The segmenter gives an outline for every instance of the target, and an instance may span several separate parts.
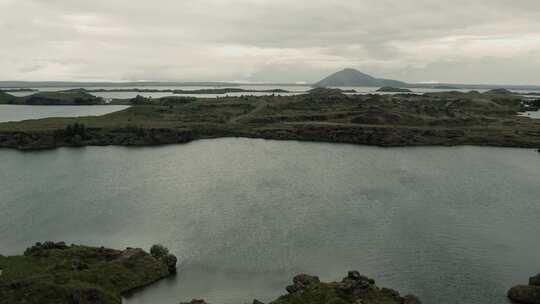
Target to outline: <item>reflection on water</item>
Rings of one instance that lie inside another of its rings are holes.
[[[19,253],[35,241],[57,240],[118,248],[138,246],[148,249],[153,243],[164,243],[181,259],[177,278],[161,282],[128,299],[128,304],[157,303],[170,304],[201,297],[212,303],[236,304],[249,302],[255,297],[267,302],[282,293],[294,274],[304,272],[319,274],[323,280],[339,280],[349,269],[357,269],[375,279],[382,285],[417,294],[427,303],[506,303],[505,291],[540,269],[539,251],[540,186],[540,155],[533,150],[469,147],[398,148],[394,149],[333,144],[267,141],[252,139],[221,139],[194,142],[189,144],[154,148],[94,147],[28,153],[0,150],[0,250],[3,255]]]

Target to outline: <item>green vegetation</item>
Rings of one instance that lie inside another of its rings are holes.
[[[518,95],[499,91],[481,93],[473,91],[468,93],[454,92],[432,93],[420,95],[408,94],[380,95],[345,95],[342,90],[317,88],[304,95],[288,96],[251,96],[218,98],[200,98],[170,97],[155,99],[141,97],[122,101],[133,106],[128,109],[98,117],[54,118],[0,124],[0,147],[24,149],[36,149],[84,145],[151,145],[181,143],[195,139],[223,137],[247,137],[273,139],[337,142],[385,146],[448,145],[483,145],[538,148],[540,144],[540,121],[516,115],[527,105],[532,104]],[[84,134],[78,142],[70,132],[61,132],[76,123],[84,125]]]
[[[44,242],[38,243],[25,251],[23,256],[0,257],[0,267],[3,271],[0,277],[0,304],[18,303],[37,304],[52,304],[121,303],[121,295],[171,275],[170,266],[161,259],[156,258],[140,249],[129,248],[123,251],[74,245],[68,246],[63,243]]]

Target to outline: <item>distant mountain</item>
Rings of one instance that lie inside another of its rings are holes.
[[[399,81],[393,80],[376,78],[372,76],[363,73],[357,70],[348,68],[341,71],[335,73],[327,77],[315,84],[315,86],[322,87],[354,87],[358,86],[377,87],[405,87],[409,86],[407,83]]]

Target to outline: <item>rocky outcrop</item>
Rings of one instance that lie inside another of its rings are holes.
[[[293,284],[286,287],[288,293],[269,303],[270,304],[294,304],[298,303],[321,304],[331,303],[342,304],[422,304],[416,296],[412,295],[400,296],[400,292],[390,289],[377,287],[374,280],[362,275],[357,271],[349,271],[346,277],[339,282],[324,283],[316,276],[305,274],[299,274],[293,278]],[[191,300],[193,301],[180,304],[206,304],[205,300]],[[265,304],[254,299],[253,304]]]
[[[520,285],[512,287],[508,292],[508,296],[513,302],[523,304],[540,304],[540,274],[535,276],[534,276],[529,279],[529,285]]]
[[[293,284],[286,287],[287,292],[292,293],[300,292],[309,288],[319,283],[320,283],[320,281],[318,277],[305,274],[301,274],[296,276],[293,278]]]

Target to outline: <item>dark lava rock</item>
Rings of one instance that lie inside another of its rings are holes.
[[[62,250],[66,249],[69,247],[64,243],[66,242],[57,242],[47,241],[43,243],[38,242],[33,246],[25,250],[24,255],[38,255],[44,251],[49,250],[55,250],[53,249]]]
[[[526,304],[540,304],[540,287],[534,286],[518,285],[510,289],[508,293],[508,297],[513,301],[517,303]]]
[[[338,289],[343,292],[349,294],[359,290],[363,290],[369,288],[370,286],[376,284],[374,280],[370,279],[366,276],[362,275],[357,271],[349,271],[347,276],[338,284]]]
[[[520,285],[512,287],[508,292],[508,298],[517,303],[528,304],[540,304],[540,273],[539,275],[534,276],[529,279],[529,285]]]
[[[173,274],[177,273],[176,272],[177,257],[176,256],[172,254],[169,254],[163,258],[163,260],[167,265],[169,273]]]
[[[281,296],[268,304],[296,304],[300,303],[311,304],[422,304],[416,296],[410,295],[403,297],[396,290],[385,288],[380,288],[376,286],[374,280],[362,275],[357,271],[349,271],[346,277],[339,282],[321,282],[318,277],[305,274],[299,274],[293,278],[293,284],[287,287],[288,294]],[[190,302],[179,304],[207,304],[202,300],[193,300]],[[258,300],[254,300],[251,304],[265,304]]]
[[[539,274],[535,276],[534,276],[529,279],[529,285],[534,286],[540,286],[540,274]]]
[[[294,293],[305,290],[306,289],[316,284],[320,283],[320,281],[318,277],[305,274],[299,274],[293,278],[293,285],[286,286],[286,290],[290,293]]]

